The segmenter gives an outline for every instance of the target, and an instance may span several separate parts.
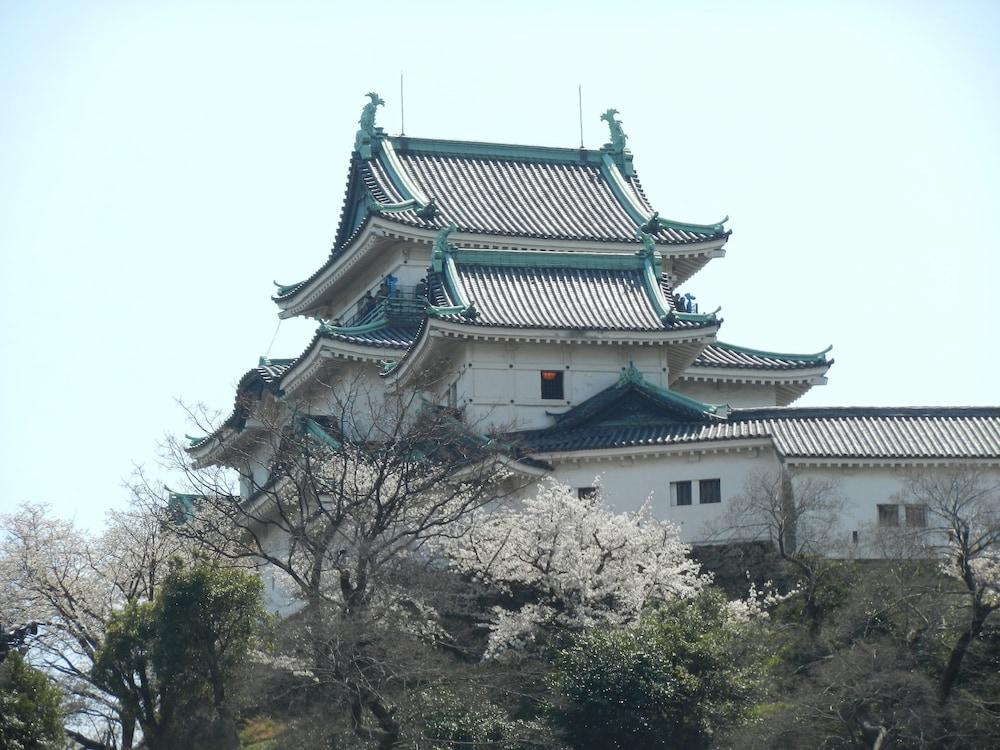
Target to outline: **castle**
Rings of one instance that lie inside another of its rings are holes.
[[[790,405],[812,387],[824,384],[832,363],[827,351],[799,354],[769,352],[721,341],[719,312],[699,311],[685,284],[711,260],[724,257],[730,233],[726,220],[704,226],[665,218],[643,191],[615,109],[601,115],[611,131],[609,142],[598,151],[389,136],[374,123],[382,100],[373,92],[359,122],[337,234],[331,253],[313,274],[299,283],[279,286],[274,297],[281,318],[304,316],[320,321],[316,333],[299,357],[262,360],[239,381],[236,409],[215,433],[193,440],[188,452],[197,463],[230,465],[241,473],[245,497],[267,484],[272,458],[253,435],[271,428],[261,409],[296,411],[320,437],[330,418],[329,382],[363,382],[370,393],[416,391],[428,403],[452,410],[471,430],[504,435],[517,449],[509,465],[532,481],[551,475],[587,494],[599,476],[605,499],[619,510],[634,510],[651,495],[654,515],[677,523],[686,542],[705,542],[707,524],[718,518],[752,472],[780,470],[834,480],[846,501],[841,527],[845,543],[854,543],[873,525],[926,525],[926,510],[897,500],[907,469],[947,465],[1000,468],[1000,408],[797,408]]]

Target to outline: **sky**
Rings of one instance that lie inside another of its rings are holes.
[[[272,281],[295,283],[323,264],[335,236],[357,121],[369,90],[386,99],[377,120],[390,134],[401,131],[400,72],[405,74],[405,130],[412,136],[578,147],[578,85],[582,87],[585,145],[595,149],[608,139],[601,111],[618,108],[645,191],[662,217],[706,223],[728,215],[733,233],[724,259],[715,260],[686,285],[706,311],[722,305],[722,341],[778,351],[815,352],[834,345],[829,385],[813,389],[797,405],[998,405],[996,336],[1000,321],[993,294],[1000,268],[994,222],[1000,191],[1000,2],[970,2],[503,2],[110,2],[0,0],[0,395],[0,513],[30,500],[91,526],[128,497],[122,486],[137,465],[160,477],[156,458],[164,435],[190,432],[183,403],[229,412],[237,380],[263,356],[296,356],[310,340],[315,322],[277,320]]]

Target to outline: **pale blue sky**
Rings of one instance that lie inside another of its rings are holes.
[[[688,284],[706,310],[723,305],[723,340],[755,347],[810,352],[835,344],[830,386],[814,389],[799,405],[997,404],[997,310],[992,298],[1000,269],[993,224],[1000,197],[1000,2],[473,3],[399,2],[52,2],[5,0],[0,5],[0,323],[2,331],[2,511],[26,500],[44,500],[90,524],[125,497],[119,485],[134,463],[150,463],[162,434],[186,430],[176,397],[229,410],[236,381],[269,347],[277,321],[270,280],[297,281],[323,263],[335,232],[357,119],[370,89],[387,99],[378,121],[390,132],[399,132],[398,71],[406,70],[406,128],[409,135],[564,146],[578,145],[576,83],[583,84],[586,145],[596,148],[607,138],[599,112],[617,107],[647,193],[664,217],[711,222],[728,213],[734,233],[725,259],[715,261]],[[313,322],[283,322],[271,355],[296,355],[309,340]]]

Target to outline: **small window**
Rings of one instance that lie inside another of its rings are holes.
[[[563,371],[543,370],[541,373],[541,399],[561,400],[564,398]]]
[[[699,481],[699,504],[721,503],[721,479],[706,479]]]
[[[852,543],[856,546],[859,542],[859,533],[857,530],[853,530],[855,531],[852,531]]]
[[[905,505],[905,523],[907,527],[914,528],[927,528],[927,505]]]
[[[680,506],[688,506],[692,504],[692,481],[670,482],[670,492],[673,505]]]
[[[897,504],[880,504],[877,506],[878,512],[878,526],[894,527],[899,526],[899,509]]]
[[[457,380],[449,386],[448,391],[448,406],[453,409],[457,409],[458,405]]]
[[[584,500],[588,500],[596,498],[598,494],[598,488],[591,486],[589,487],[581,487],[577,489],[577,493],[578,499]]]

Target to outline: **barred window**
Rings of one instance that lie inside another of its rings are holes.
[[[692,504],[692,482],[688,480],[689,481],[670,482],[670,492],[673,505],[680,506],[687,506]]]
[[[577,493],[578,499],[587,500],[595,498],[598,494],[598,487],[589,486],[587,487],[583,487],[577,488]]]
[[[915,504],[913,505],[905,505],[905,523],[907,527],[914,528],[927,528],[927,505]]]
[[[544,370],[540,372],[541,380],[541,399],[563,400],[564,396],[563,375],[563,371]]]
[[[899,526],[899,506],[896,504],[880,504],[877,506],[878,512],[878,526],[890,526],[892,527]]]
[[[721,479],[704,479],[699,481],[699,504],[721,503]]]

